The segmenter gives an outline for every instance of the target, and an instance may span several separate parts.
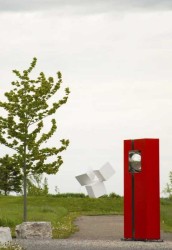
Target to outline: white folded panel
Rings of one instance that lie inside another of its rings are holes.
[[[104,164],[99,170],[94,170],[95,175],[96,175],[100,182],[101,181],[106,181],[115,174],[115,171],[112,166],[108,163]]]
[[[85,186],[88,194],[89,196],[89,197],[93,198],[97,198],[102,196],[106,194],[106,189],[104,183],[99,181],[96,181],[95,183],[88,185]]]
[[[95,174],[92,172],[88,172],[77,176],[74,177],[77,179],[81,186],[84,186],[90,184],[94,182]]]

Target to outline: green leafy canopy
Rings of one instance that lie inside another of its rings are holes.
[[[14,157],[10,157],[7,155],[3,156],[5,157],[0,158],[0,191],[6,195],[8,195],[8,193],[12,191],[17,193],[21,192],[21,187],[22,177],[21,173],[20,168],[16,161],[15,156]]]
[[[12,82],[13,89],[5,94],[7,101],[5,102],[0,102],[0,107],[6,110],[7,115],[4,117],[0,117],[0,143],[16,151],[15,156],[22,169],[24,164],[26,164],[26,173],[40,173],[55,174],[63,162],[62,157],[58,154],[67,148],[69,144],[69,140],[62,139],[60,148],[52,147],[40,147],[56,132],[57,127],[55,118],[51,120],[51,127],[48,133],[41,133],[44,126],[43,119],[54,114],[55,114],[58,109],[67,102],[70,91],[68,87],[65,90],[65,94],[63,98],[49,105],[48,102],[52,96],[54,96],[60,88],[62,83],[62,76],[60,72],[57,72],[57,80],[55,81],[53,77],[46,78],[45,74],[41,72],[35,81],[30,78],[30,74],[36,65],[37,59],[34,58],[29,68],[21,73],[17,70],[13,70],[14,74],[16,75],[18,80]],[[56,156],[54,160],[49,163],[45,160],[52,156]],[[31,128],[33,128],[31,132]]]

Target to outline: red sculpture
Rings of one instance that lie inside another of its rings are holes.
[[[159,182],[159,139],[137,139],[133,140],[125,140],[124,143],[124,240],[160,240],[160,205]]]

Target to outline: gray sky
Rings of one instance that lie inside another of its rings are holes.
[[[67,10],[77,12],[77,10],[83,10],[89,14],[93,12],[95,13],[99,12],[103,13],[108,12],[113,12],[117,10],[125,10],[126,12],[135,10],[142,10],[140,11],[149,10],[166,10],[168,11],[171,7],[172,9],[172,4],[171,0],[139,0],[141,1],[135,0],[106,0],[108,1],[100,0],[89,0],[85,1],[75,0],[39,0],[29,0],[29,4],[27,0],[20,1],[22,0],[5,0],[7,1],[0,0],[1,8],[1,12],[8,11],[12,11],[16,12],[21,11],[21,12],[26,11],[39,11],[57,9]]]
[[[0,77],[1,99],[4,92],[10,90],[10,83],[14,78],[12,69],[26,69],[35,55],[38,59],[35,75],[42,71],[49,75],[55,76],[56,72],[60,70],[63,75],[64,87],[70,86],[71,94],[68,104],[62,107],[56,115],[59,125],[57,133],[50,143],[54,145],[62,138],[70,138],[71,144],[67,151],[63,154],[64,164],[57,175],[49,177],[51,190],[57,185],[61,192],[84,192],[75,179],[75,175],[80,174],[91,168],[97,169],[109,160],[117,172],[106,184],[108,192],[123,193],[123,140],[133,138],[160,138],[161,191],[168,180],[169,172],[172,168],[171,150],[172,146],[172,73],[171,69],[172,61],[172,1],[160,0],[139,1],[135,0],[89,0],[85,1],[73,0],[32,0],[28,1],[24,0],[0,0],[0,28],[1,32],[0,49]],[[7,153],[3,147],[0,154]]]

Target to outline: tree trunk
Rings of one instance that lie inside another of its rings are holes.
[[[27,130],[25,133],[24,149],[23,164],[23,189],[24,195],[23,199],[24,197],[23,204],[23,221],[26,222],[27,220],[27,181],[26,166],[26,140]]]
[[[25,162],[23,167],[24,173],[23,183],[24,197],[24,201],[23,206],[24,204],[23,211],[23,221],[26,222],[27,220],[27,183],[26,179],[27,181],[26,174],[26,164]]]

